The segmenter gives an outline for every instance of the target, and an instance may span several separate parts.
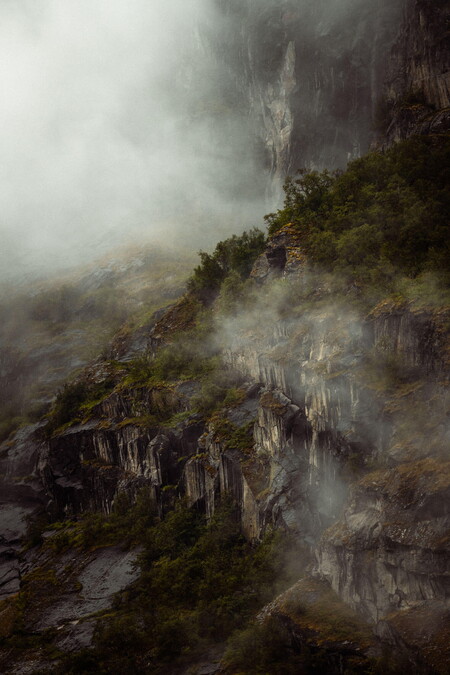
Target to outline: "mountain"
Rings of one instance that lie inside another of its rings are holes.
[[[450,148],[447,121],[445,4],[420,0],[403,3],[344,3],[339,12],[326,2],[216,2],[220,31],[205,23],[199,30],[199,50],[226,65],[228,101],[252,131],[274,186],[299,164],[313,170],[286,181],[284,205],[267,217],[269,236],[255,229],[219,242],[212,253],[202,252],[186,283],[188,261],[177,254],[139,251],[80,273],[69,285],[52,284],[23,301],[36,322],[22,334],[33,342],[21,371],[7,355],[20,345],[5,304],[2,356],[20,386],[5,379],[4,398],[22,400],[34,379],[45,389],[46,410],[0,445],[1,514],[4,525],[0,553],[0,662],[3,672],[20,673],[331,673],[447,673],[449,655],[448,544],[450,473],[448,411],[449,348],[448,237],[448,163]],[[102,327],[101,353],[90,360],[72,339],[62,348],[61,337],[83,329],[82,340],[97,348],[96,322]],[[57,381],[49,376],[56,334],[61,371]],[[322,171],[343,166],[354,157],[344,172]],[[70,305],[60,297],[70,289]],[[75,364],[79,369],[61,386]]]

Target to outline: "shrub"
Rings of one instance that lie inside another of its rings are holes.
[[[296,675],[300,672],[304,672],[302,667],[304,663],[302,658],[290,648],[292,639],[287,630],[276,619],[272,618],[261,624],[254,624],[241,631],[235,633],[229,640],[224,658],[224,664],[234,672],[245,673],[249,675],[259,673],[263,674],[268,673],[272,675]]]
[[[260,230],[254,228],[240,236],[234,235],[228,239],[218,243],[213,253],[209,254],[202,251],[199,253],[201,264],[195,268],[193,274],[188,282],[188,289],[204,303],[208,303],[216,297],[224,280],[230,275],[235,274],[235,278],[244,279],[249,275],[254,261],[264,250],[265,242],[265,236]]]
[[[209,415],[223,405],[232,405],[233,401],[237,401],[236,387],[243,382],[242,375],[235,371],[223,368],[217,363],[215,369],[212,369],[202,382],[200,392],[192,398],[192,407],[204,415]],[[233,389],[235,393],[230,393]]]
[[[62,389],[58,392],[49,415],[45,431],[46,435],[51,435],[59,428],[84,416],[85,412],[99,402],[113,390],[115,384],[112,379],[107,379],[99,383],[95,383],[91,384],[84,381],[79,381],[71,383],[66,383]]]
[[[385,153],[371,153],[350,163],[345,172],[302,172],[298,179],[288,178],[285,184],[285,199],[284,208],[266,217],[270,235],[289,222],[303,235],[304,248],[311,260],[331,268],[348,272],[367,281],[370,277],[367,271],[385,265],[391,265],[399,272],[414,277],[425,271],[436,271],[450,281],[448,264],[450,240],[447,214],[450,209],[450,193],[448,186],[450,159],[450,137],[415,137],[396,145]]]

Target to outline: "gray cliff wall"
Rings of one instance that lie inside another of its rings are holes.
[[[327,580],[342,599],[383,629],[386,614],[416,608],[420,602],[442,603],[447,591],[449,466],[446,374],[448,370],[448,313],[383,303],[364,318],[349,301],[326,300],[329,289],[320,287],[321,301],[285,312],[290,293],[299,293],[309,273],[294,236],[286,230],[277,236],[255,265],[252,276],[261,287],[261,305],[218,327],[225,346],[224,357],[231,368],[240,370],[244,381],[239,401],[213,416],[206,425],[199,415],[189,413],[190,399],[198,390],[198,383],[186,382],[167,388],[120,389],[93,408],[91,421],[73,426],[45,441],[33,441],[34,428],[5,448],[2,463],[5,476],[14,477],[14,498],[19,508],[22,493],[44,504],[55,517],[98,509],[109,512],[119,492],[126,491],[132,496],[142,487],[150,488],[162,514],[181,496],[211,517],[220,500],[230,493],[239,506],[243,531],[249,539],[259,539],[269,527],[288,529],[317,557],[316,574]],[[185,419],[170,426],[149,423],[159,406],[187,414]]]
[[[449,463],[429,459],[398,466],[395,470],[374,472],[353,488],[344,517],[323,536],[318,555],[318,570],[346,602],[363,613],[374,622],[399,609],[409,609],[426,601],[441,600],[447,597],[450,590],[448,571],[449,546],[448,531],[450,516],[449,500],[450,494]]]
[[[449,8],[446,0],[386,0],[331,3],[326,1],[292,0],[280,2],[273,0],[216,0],[220,26],[205,31],[206,52],[220,63],[227,105],[247,124],[247,133],[253,137],[255,160],[268,168],[275,197],[283,178],[303,167],[316,169],[344,167],[349,160],[365,153],[372,144],[386,147],[413,134],[439,133],[448,129],[450,117],[449,45],[448,34]]]
[[[390,50],[400,26],[402,1],[369,3],[365,1],[334,3],[303,0],[277,2],[270,0],[248,0],[238,3],[228,0],[216,2],[222,20],[219,33],[212,36],[210,50],[228,71],[227,87],[234,90],[237,109],[245,112],[265,154],[265,161],[276,187],[287,173],[295,173],[298,168],[333,168],[345,166],[348,160],[364,153],[373,139],[373,128],[377,103],[382,91]]]
[[[450,123],[450,41],[448,35],[448,26],[450,18],[450,8],[448,2],[441,0],[433,2],[426,0],[409,0],[405,3],[404,16],[400,32],[391,52],[390,63],[384,95],[385,115],[384,143],[388,145],[415,134],[439,133],[448,130]]]
[[[253,433],[256,452],[268,462],[268,484],[264,498],[257,499],[262,527],[269,523],[295,530],[306,543],[314,546],[319,536],[316,573],[327,580],[342,599],[374,623],[384,639],[388,632],[397,647],[401,640],[385,617],[395,612],[415,612],[426,603],[430,618],[442,617],[442,604],[448,596],[449,512],[450,466],[448,462],[449,429],[446,414],[448,403],[448,313],[383,303],[364,319],[342,307],[329,306],[320,311],[307,311],[296,319],[277,319],[273,325],[251,323],[235,340],[227,354],[229,361],[263,384]],[[267,279],[267,262],[259,260],[254,271]],[[289,277],[293,269],[280,273]]]

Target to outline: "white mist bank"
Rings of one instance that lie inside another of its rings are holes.
[[[222,234],[260,222],[264,207],[244,198],[233,203],[229,177],[234,175],[235,184],[255,170],[250,151],[247,162],[236,161],[229,149],[247,142],[242,126],[231,111],[220,112],[220,65],[208,59],[199,31],[202,21],[213,25],[216,20],[208,0],[169,0],[163,3],[145,0],[17,0],[0,6],[0,82],[3,92],[0,120],[1,239],[0,276],[21,274],[35,267],[53,267],[80,262],[119,243],[143,238],[198,247],[215,242]]]

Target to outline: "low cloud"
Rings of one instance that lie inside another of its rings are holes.
[[[239,185],[255,171],[244,122],[228,109],[220,94],[221,65],[208,56],[199,28],[204,24],[215,25],[216,19],[207,0],[157,2],[145,0],[39,0],[17,0],[3,3],[0,9],[0,82],[3,92],[0,119],[0,195],[2,251],[0,263],[4,276],[37,265],[48,266],[79,261],[117,242],[142,236],[197,246],[216,242],[221,235],[259,222],[265,206],[255,207],[256,200],[239,191]],[[235,158],[233,148],[240,149]]]

